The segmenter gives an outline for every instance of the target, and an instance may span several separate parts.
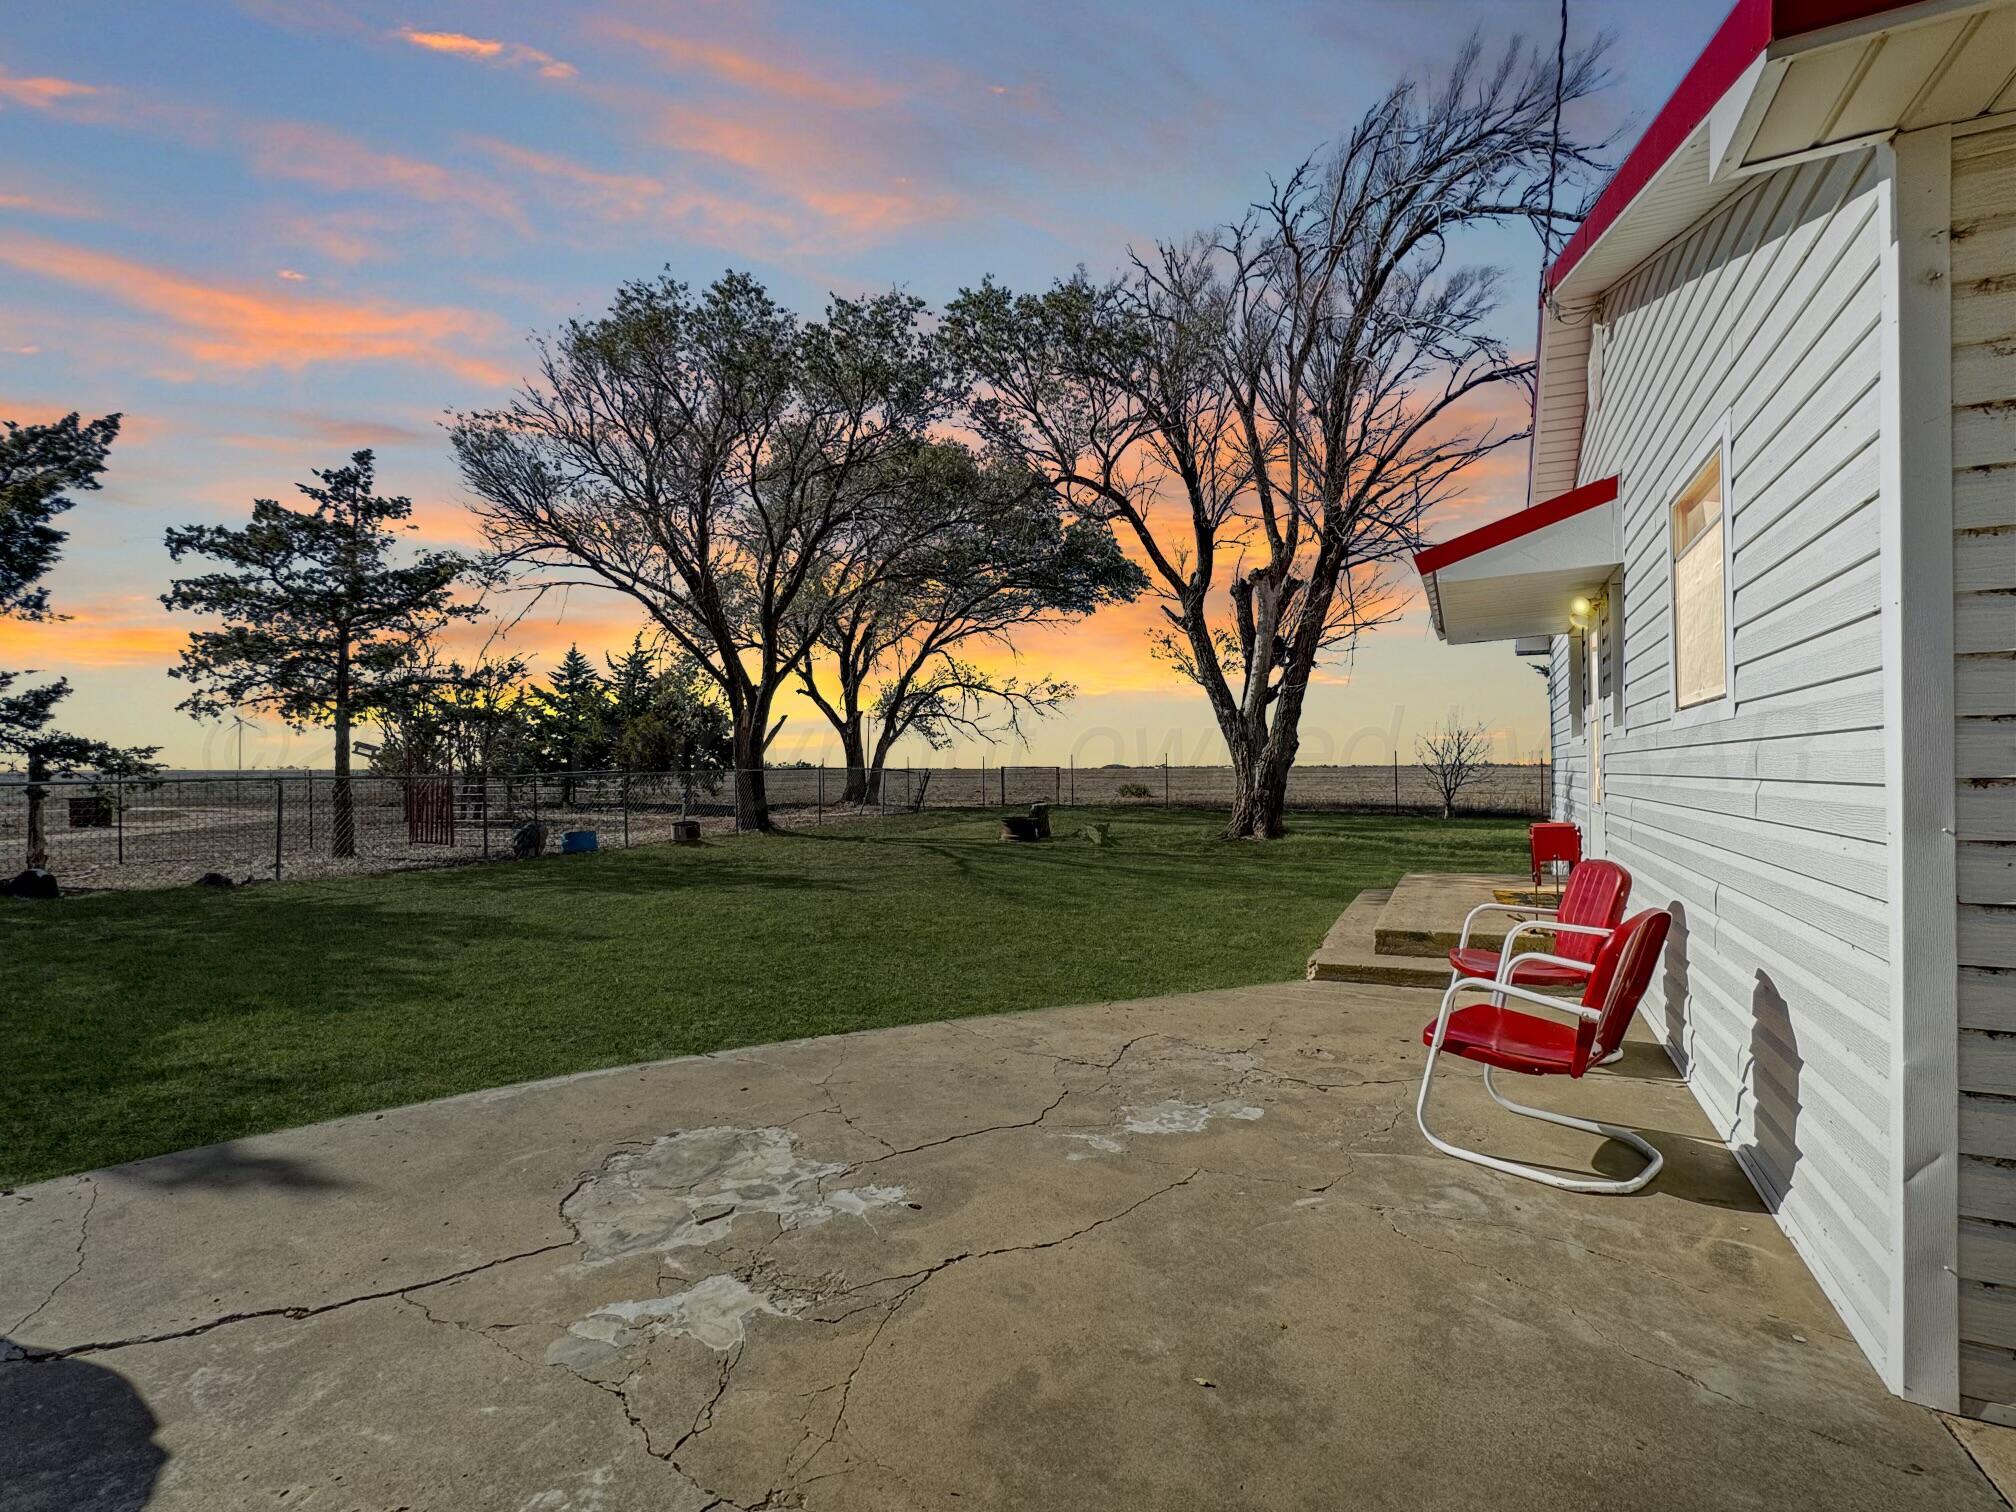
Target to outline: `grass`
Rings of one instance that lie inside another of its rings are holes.
[[[0,1187],[321,1119],[555,1074],[775,1040],[968,1015],[1290,979],[1351,897],[1414,870],[1519,869],[1524,854],[1521,822],[1304,815],[1284,842],[1263,846],[1218,841],[1214,816],[1183,810],[1066,811],[1053,844],[1001,845],[995,813],[949,813],[706,844],[218,892],[193,888],[0,905],[11,1089],[0,1110]],[[1109,847],[1070,837],[1087,819],[1111,821]]]

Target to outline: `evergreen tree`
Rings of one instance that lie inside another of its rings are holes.
[[[165,541],[175,561],[192,554],[221,563],[224,570],[173,582],[161,601],[169,608],[219,617],[223,629],[193,631],[172,674],[196,688],[178,707],[211,718],[235,708],[267,708],[296,727],[328,723],[335,736],[332,854],[355,855],[355,815],[350,780],[353,730],[357,724],[427,679],[427,650],[432,639],[450,622],[480,614],[476,604],[456,602],[457,588],[480,577],[476,562],[461,553],[426,549],[402,565],[393,557],[399,531],[410,530],[411,499],[375,494],[373,453],[355,452],[347,467],[313,473],[319,484],[296,485],[313,508],[292,510],[269,498],[255,501],[250,524],[243,528],[201,525],[169,529]]]
[[[570,645],[542,688],[534,690],[534,720],[542,767],[567,773],[563,801],[572,802],[575,773],[606,768],[610,752],[610,690],[602,676],[577,645]]]
[[[732,724],[727,711],[711,693],[701,671],[688,657],[666,658],[645,644],[641,633],[622,656],[608,659],[614,765],[625,771],[673,771],[716,770],[731,767],[733,759]]]
[[[67,492],[96,490],[121,419],[116,413],[82,425],[74,412],[53,424],[21,426],[9,420],[0,436],[0,619],[48,621],[65,618],[50,608],[47,590],[40,580],[55,564],[68,534],[50,523],[76,503]],[[28,864],[47,865],[45,806],[49,781],[59,774],[89,768],[109,776],[152,770],[155,747],[124,749],[50,728],[56,706],[70,694],[69,683],[63,679],[11,691],[24,673],[0,670],[0,755],[25,757],[28,781]]]

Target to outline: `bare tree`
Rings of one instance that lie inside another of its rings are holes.
[[[894,457],[915,448],[948,407],[947,373],[921,323],[922,303],[899,293],[830,302],[823,321],[806,323],[776,304],[753,278],[731,272],[697,295],[669,277],[624,285],[606,316],[570,323],[540,348],[539,374],[505,410],[460,416],[452,435],[465,481],[482,501],[477,511],[501,561],[525,571],[534,589],[582,585],[625,593],[720,690],[732,717],[738,815],[745,829],[769,828],[762,765],[774,729],[773,704],[827,623],[864,580],[864,563],[881,559]]]
[[[1063,680],[987,668],[959,653],[978,643],[1011,650],[1014,630],[1079,618],[1108,603],[1132,600],[1147,584],[1141,570],[1123,556],[1108,524],[1065,517],[1051,485],[1017,462],[979,458],[957,443],[941,440],[909,457],[904,510],[913,523],[901,531],[880,533],[889,556],[877,565],[872,581],[842,594],[799,672],[804,691],[837,730],[847,768],[844,802],[875,802],[893,745],[910,734],[941,750],[958,734],[990,739],[998,725],[1018,730],[1021,718],[1051,713],[1075,692]]]
[[[1489,737],[1485,726],[1467,726],[1460,723],[1460,716],[1452,714],[1440,728],[1416,736],[1415,744],[1416,760],[1429,773],[1441,798],[1443,818],[1452,818],[1457,797],[1485,770],[1489,751]]]
[[[1041,294],[1017,296],[990,281],[962,293],[947,313],[948,341],[982,384],[971,415],[979,432],[1050,478],[1073,509],[1113,524],[1137,545],[1166,618],[1156,649],[1206,692],[1235,773],[1231,838],[1279,836],[1306,692],[1317,667],[1401,607],[1391,569],[1420,546],[1424,515],[1459,492],[1465,469],[1526,432],[1476,420],[1478,398],[1498,385],[1531,385],[1531,363],[1515,361],[1488,326],[1501,286],[1494,270],[1450,266],[1450,237],[1464,227],[1522,219],[1550,225],[1555,181],[1591,168],[1590,148],[1557,135],[1557,103],[1585,96],[1600,82],[1599,43],[1556,64],[1515,44],[1487,68],[1475,40],[1464,46],[1439,89],[1402,84],[1373,106],[1331,155],[1302,163],[1238,224],[1136,256],[1123,276],[1101,283],[1081,273]]]

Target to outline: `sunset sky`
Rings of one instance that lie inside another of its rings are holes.
[[[527,367],[527,334],[600,308],[619,281],[665,268],[695,283],[741,267],[807,314],[827,296],[902,284],[935,305],[990,272],[1017,287],[1117,265],[1126,247],[1230,217],[1404,73],[1438,67],[1472,26],[1553,40],[1554,0],[1330,0],[1306,3],[674,3],[670,1],[68,0],[11,6],[0,42],[0,419],[125,412],[105,486],[64,519],[73,536],[50,586],[67,625],[0,625],[0,665],[70,676],[64,727],[119,742],[157,744],[175,765],[230,765],[227,733],[174,711],[184,688],[164,674],[187,628],[157,603],[171,571],[161,533],[175,523],[230,520],[363,445],[377,449],[381,489],[413,495],[426,540],[477,544],[439,422],[445,411],[499,401]],[[1529,760],[1545,742],[1543,683],[1504,649],[1439,646],[1417,604],[1311,696],[1303,759],[1383,761],[1453,709],[1497,732],[1501,755]],[[1023,640],[1025,669],[1078,683],[1076,703],[988,761],[1222,761],[1201,695],[1147,655],[1145,606]],[[1627,135],[1655,109],[1720,20],[1728,0],[1584,4],[1576,24],[1614,28],[1616,84],[1580,124]],[[531,613],[513,642],[543,665],[575,639],[592,653],[627,643],[638,622],[615,598],[581,594]],[[1530,348],[1538,243],[1523,229],[1465,248],[1513,274],[1504,333]],[[1505,453],[1483,468],[1430,533],[1448,535],[1520,502],[1524,456]],[[325,763],[328,737],[263,723],[246,740],[246,763]],[[795,700],[776,757],[819,759],[835,750],[811,705]]]

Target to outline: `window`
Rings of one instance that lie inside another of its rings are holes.
[[[1678,498],[1671,508],[1672,585],[1676,706],[1683,709],[1724,698],[1728,690],[1725,595],[1724,509],[1722,463],[1719,449]]]

